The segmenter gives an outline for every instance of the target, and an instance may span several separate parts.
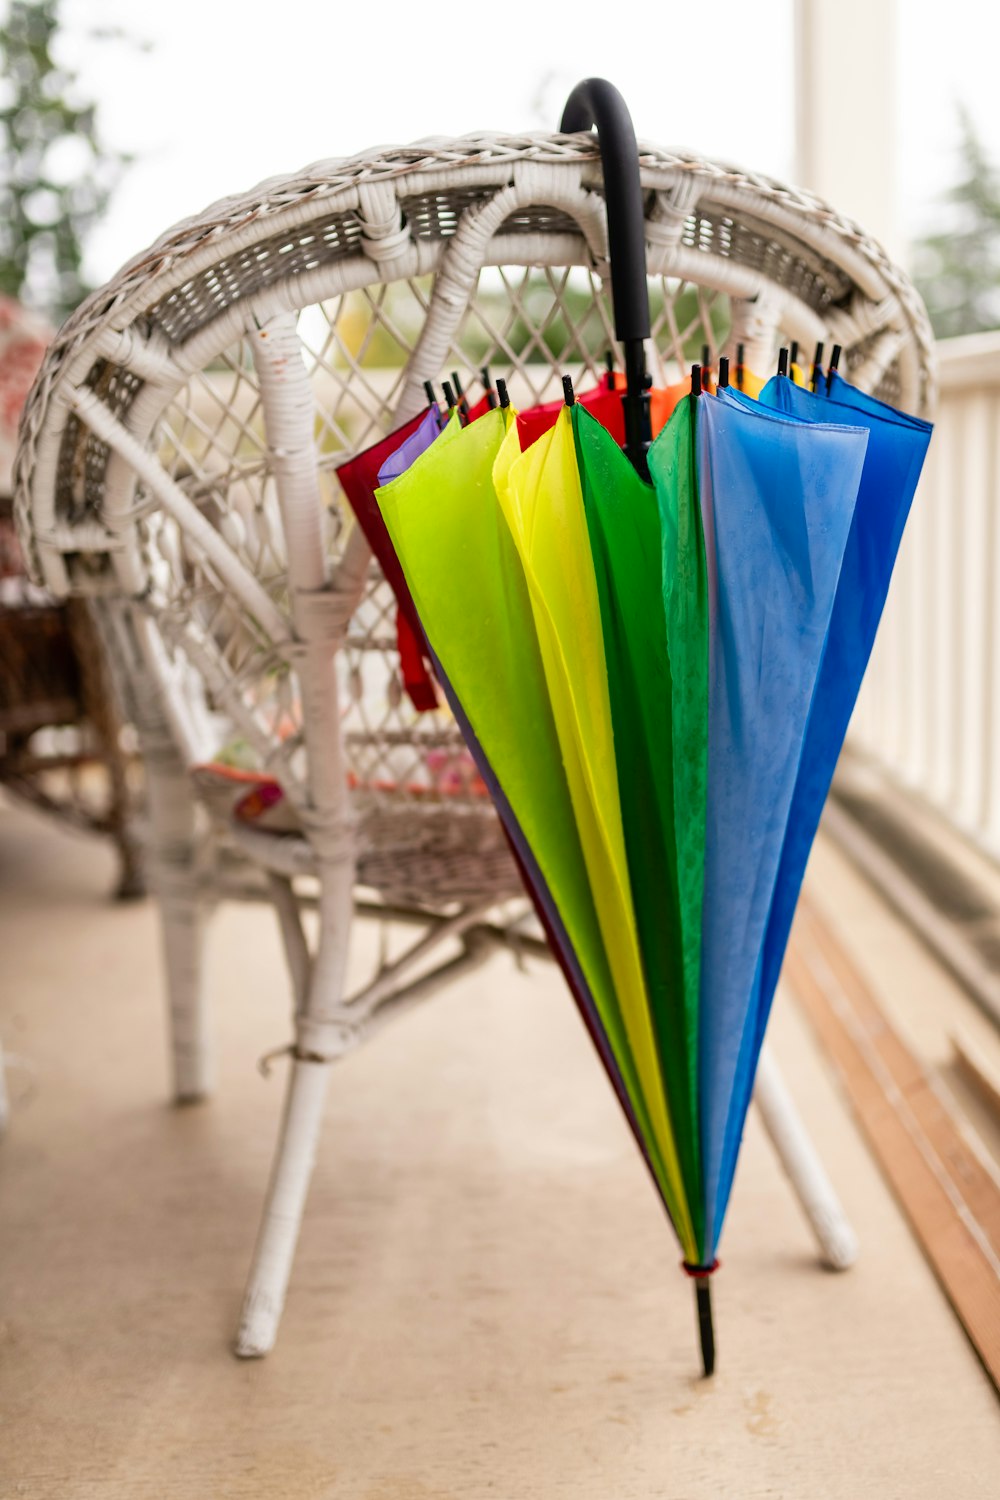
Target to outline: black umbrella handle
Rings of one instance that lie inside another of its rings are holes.
[[[644,346],[651,330],[645,248],[645,220],[637,144],[631,116],[620,92],[609,81],[596,78],[584,80],[572,90],[563,112],[560,128],[565,134],[597,129],[604,179],[612,289],[616,334],[623,347],[627,389],[623,400],[626,435],[626,451],[640,473],[647,475],[645,455],[651,439],[651,431]]]

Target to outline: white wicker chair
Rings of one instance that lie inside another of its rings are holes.
[[[335,472],[340,462],[422,407],[424,383],[457,368],[468,383],[485,363],[508,378],[515,405],[558,396],[561,372],[585,384],[613,339],[606,293],[607,241],[599,152],[590,136],[443,139],[321,164],[222,202],[169,232],[79,309],[53,343],[23,419],[15,489],[21,530],[36,576],[59,596],[77,592],[95,599],[144,749],[151,797],[151,872],[161,901],[177,1099],[207,1094],[212,1074],[199,968],[204,917],[213,900],[256,882],[279,917],[296,1000],[288,1103],[236,1348],[244,1355],[266,1352],[276,1333],[315,1150],[330,1062],[354,1044],[377,1010],[414,991],[406,983],[445,936],[462,940],[449,971],[479,963],[505,928],[503,906],[521,890],[492,808],[468,787],[442,791],[433,759],[462,755],[455,725],[443,714],[416,715],[399,686],[390,596],[357,529],[344,524]],[[911,285],[862,231],[810,196],[705,160],[641,148],[654,324],[650,366],[659,381],[697,357],[703,344],[767,371],[780,341],[841,343],[851,379],[918,413],[932,401],[929,325]],[[188,771],[237,731],[281,782],[303,831],[279,836],[215,819],[206,831]],[[342,993],[352,904],[360,891],[367,909],[424,924],[414,948],[349,1000]],[[823,1197],[810,1205],[835,1263],[852,1255]],[[807,1199],[823,1186],[793,1140],[781,1153]],[[319,905],[319,944],[310,953],[299,916],[303,899]],[[788,1112],[763,1073],[773,1132]]]

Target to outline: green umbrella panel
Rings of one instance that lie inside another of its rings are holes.
[[[579,962],[634,1112],[659,1188],[689,1256],[694,1241],[675,1158],[671,1172],[664,1144],[665,1111],[654,1114],[647,1104],[645,1087],[619,1000],[585,860],[536,629],[531,597],[522,561],[497,496],[493,473],[507,484],[518,449],[513,413],[497,410],[463,430],[452,427],[406,471],[376,495],[428,640],[533,852]]]
[[[683,399],[650,452],[652,486],[644,482],[608,432],[577,404],[570,411],[600,608],[626,852],[641,952],[659,1059],[700,1261],[704,1251],[697,1087],[698,1013],[704,866],[708,632],[705,556],[695,473],[692,399]]]

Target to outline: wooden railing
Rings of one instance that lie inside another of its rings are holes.
[[[848,741],[906,785],[920,792],[955,824],[1000,857],[1000,332],[938,343],[940,396],[929,454],[904,538],[891,591]]]

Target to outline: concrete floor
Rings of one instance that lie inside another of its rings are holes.
[[[228,1353],[280,1108],[282,1066],[265,1082],[254,1062],[288,1037],[286,993],[276,935],[266,910],[229,907],[217,918],[210,952],[220,1063],[214,1102],[180,1111],[168,1107],[153,908],[108,905],[112,863],[104,850],[0,805],[0,1036],[12,1054],[13,1121],[0,1151],[0,1496],[44,1500],[459,1500],[587,1500],[752,1500],[763,1496],[950,1500],[998,1493],[1000,1430],[995,1396],[859,1137],[804,1024],[786,997],[776,1010],[775,1052],[864,1242],[859,1265],[840,1277],[819,1270],[808,1231],[754,1119],[749,1129],[715,1287],[720,1370],[711,1384],[699,1380],[690,1290],[641,1165],[557,972],[543,965],[522,977],[504,957],[400,1021],[339,1067],[280,1342],[270,1359],[241,1365]],[[907,984],[938,984],[932,964],[910,959]],[[823,880],[853,878],[828,857]],[[869,906],[866,939],[881,941]]]

